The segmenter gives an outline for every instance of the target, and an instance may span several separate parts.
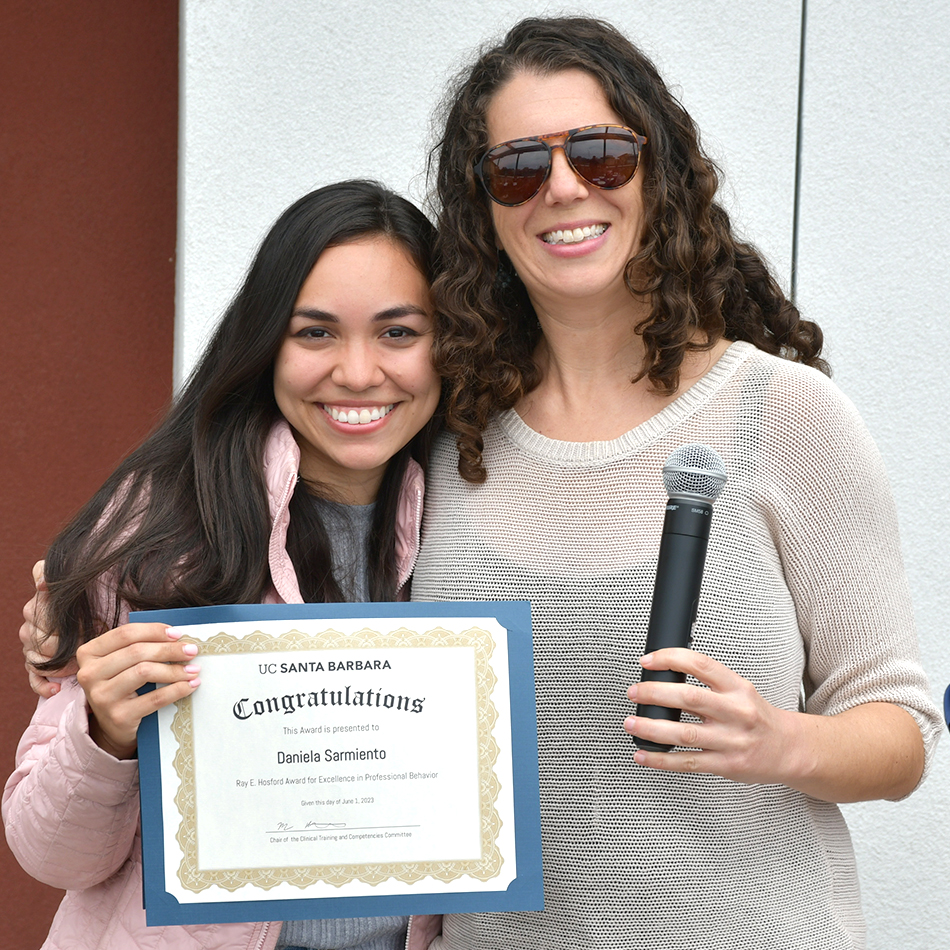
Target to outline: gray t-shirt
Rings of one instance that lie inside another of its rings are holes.
[[[371,529],[376,503],[365,505],[347,505],[313,497],[312,502],[321,516],[331,542],[331,559],[334,575],[340,585],[345,601],[354,603],[367,601],[369,597],[369,566],[367,556],[367,542]]]
[[[399,950],[405,945],[408,917],[390,916],[317,920],[285,921],[277,945],[278,950]],[[331,558],[333,571],[347,602],[367,602],[369,595],[369,566],[367,556],[367,540],[372,527],[375,505],[345,505],[314,497],[313,503],[317,507],[332,543]]]

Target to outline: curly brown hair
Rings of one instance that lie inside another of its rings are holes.
[[[446,382],[447,424],[457,436],[460,475],[471,483],[485,481],[482,434],[493,413],[511,408],[541,381],[533,356],[541,331],[526,291],[503,251],[496,249],[489,199],[474,174],[474,163],[489,146],[485,115],[494,94],[518,72],[550,74],[576,68],[594,76],[623,122],[649,138],[637,173],[642,175],[646,226],[643,247],[627,264],[624,279],[631,294],[647,296],[651,311],[635,328],[645,344],[644,362],[633,382],[647,376],[656,391],[670,395],[678,389],[681,364],[688,351],[706,349],[722,338],[748,341],[763,350],[830,372],[821,356],[822,334],[817,324],[804,320],[782,291],[757,249],[735,237],[726,211],[714,200],[720,173],[701,148],[698,131],[689,115],[668,89],[650,60],[610,24],[593,18],[526,18],[514,26],[499,44],[485,49],[471,68],[465,68],[447,94],[439,115],[444,132],[429,157],[430,175],[435,164],[432,200],[439,220],[438,248],[443,268],[432,287],[440,322],[435,353],[436,365]]]

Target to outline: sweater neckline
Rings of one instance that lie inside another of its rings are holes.
[[[513,408],[500,413],[497,422],[509,439],[525,451],[551,460],[585,462],[611,459],[639,449],[660,437],[672,426],[684,420],[708,402],[756,348],[751,344],[741,340],[731,344],[704,376],[653,416],[615,439],[589,442],[574,442],[552,439],[533,430]]]

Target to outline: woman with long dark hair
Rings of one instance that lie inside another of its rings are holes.
[[[406,917],[147,928],[141,902],[141,848],[138,825],[137,730],[142,717],[201,688],[196,646],[183,646],[164,624],[126,624],[129,610],[263,602],[385,601],[403,596],[417,551],[423,480],[442,385],[432,365],[433,315],[429,286],[434,273],[433,226],[412,204],[372,182],[350,181],[322,188],[293,203],[276,221],[187,384],[156,431],[128,457],[50,547],[45,566],[48,597],[47,629],[58,632],[57,649],[40,669],[59,670],[74,661],[79,668],[41,700],[17,752],[17,769],[4,789],[3,814],[8,842],[23,867],[42,881],[67,890],[45,947],[265,948],[290,947],[396,950],[406,945]],[[137,689],[149,681],[166,684],[140,697]]]
[[[433,288],[440,322],[435,360],[446,382],[448,434],[434,448],[422,551],[414,575],[413,596],[422,599],[529,599],[533,605],[546,909],[541,913],[449,915],[440,946],[453,950],[832,948],[854,950],[865,945],[854,856],[838,802],[903,797],[918,785],[941,727],[919,661],[893,506],[880,457],[854,408],[827,378],[820,331],[786,298],[757,249],[736,236],[717,197],[718,171],[702,150],[695,125],[646,57],[611,25],[587,18],[524,19],[464,71],[446,99],[443,136],[434,155],[441,269]],[[642,658],[666,498],[660,470],[673,451],[697,442],[722,457],[729,477],[716,505],[693,649],[666,649]],[[681,723],[636,716],[633,702],[684,710]],[[677,671],[686,683],[638,683],[640,666]]]

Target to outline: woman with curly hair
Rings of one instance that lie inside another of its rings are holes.
[[[854,855],[838,802],[907,796],[920,782],[941,725],[919,662],[893,504],[880,456],[852,404],[828,381],[820,328],[800,317],[756,249],[736,236],[716,196],[718,172],[700,147],[697,128],[648,60],[612,26],[589,18],[525,19],[465,71],[447,100],[442,138],[435,153],[441,272],[433,285],[440,324],[435,358],[446,387],[448,436],[434,450],[422,551],[414,573],[413,596],[420,599],[530,599],[533,609],[541,766],[545,909],[541,913],[449,915],[440,946],[457,950],[841,948],[865,947]],[[716,505],[693,649],[664,649],[642,658],[666,497],[660,472],[672,450],[701,442],[723,457],[729,479]],[[636,717],[633,702],[684,710],[681,722]],[[641,667],[686,674],[684,683],[637,683]]]

